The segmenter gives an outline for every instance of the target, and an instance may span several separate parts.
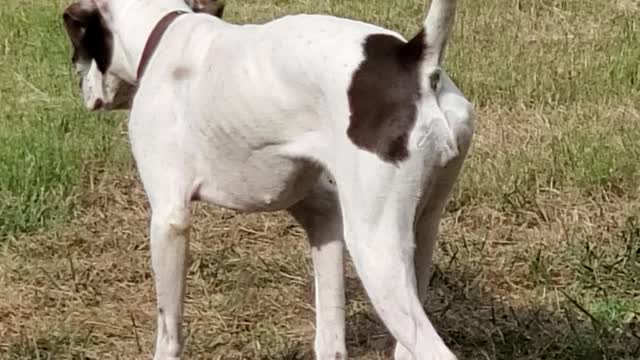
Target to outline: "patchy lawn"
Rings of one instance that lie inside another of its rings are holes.
[[[640,358],[640,66],[640,6],[635,0],[497,0],[475,1],[460,1],[455,35],[445,64],[462,89],[478,106],[477,133],[470,155],[443,222],[431,292],[426,308],[442,336],[463,359],[505,359],[612,360]],[[147,235],[148,207],[129,159],[123,114],[90,114],[81,108],[68,62],[68,47],[59,18],[65,1],[9,0],[0,10],[0,59],[0,231],[0,359],[150,359],[155,321]],[[283,213],[237,216],[232,212],[197,204],[186,307],[187,359],[311,359],[313,331],[313,285],[308,248],[301,230]],[[417,30],[423,18],[423,1],[341,0],[228,0],[226,19],[237,22],[260,22],[285,14],[304,12],[329,13],[378,23],[409,35]],[[348,272],[348,347],[354,359],[388,359],[393,343],[365,297],[352,268]]]

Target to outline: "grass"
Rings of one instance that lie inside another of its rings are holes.
[[[29,3],[11,0],[0,9],[0,30],[3,40],[0,46],[0,66],[3,70],[0,74],[0,175],[0,239],[22,232],[38,230],[60,223],[71,216],[82,182],[99,167],[116,162],[126,153],[125,145],[117,131],[118,122],[110,120],[113,116],[89,114],[80,106],[77,94],[77,80],[73,80],[69,61],[68,41],[64,36],[60,20],[60,2]]]
[[[500,0],[472,1],[461,1],[455,34],[445,65],[462,89],[478,106],[477,132],[473,148],[443,222],[428,310],[439,332],[462,359],[508,359],[611,360],[640,358],[640,60],[640,4],[633,0]],[[0,45],[0,225],[0,303],[0,359],[46,359],[149,358],[153,338],[154,306],[146,231],[149,211],[129,160],[122,115],[89,114],[81,108],[69,70],[67,46],[59,20],[64,1],[10,1],[0,9],[0,32],[7,37]],[[311,354],[313,323],[311,264],[301,230],[283,213],[243,216],[199,205],[193,242],[187,308],[188,357],[195,359],[308,359]],[[261,22],[281,15],[300,12],[330,13],[385,25],[410,37],[422,21],[423,1],[272,0],[228,0],[226,18],[238,22]],[[348,268],[348,347],[355,359],[388,359],[392,342],[365,297],[352,268]]]

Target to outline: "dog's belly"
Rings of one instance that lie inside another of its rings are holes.
[[[263,149],[248,152],[246,157],[225,156],[207,161],[207,165],[198,171],[193,198],[231,209],[244,212],[275,211],[286,209],[302,199],[306,195],[317,180],[322,170],[318,165],[306,160],[290,158],[282,155],[279,147],[268,147]]]

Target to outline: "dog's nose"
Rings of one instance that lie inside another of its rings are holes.
[[[102,99],[98,98],[99,99],[96,99],[93,106],[93,110],[97,110],[103,107],[104,103]]]

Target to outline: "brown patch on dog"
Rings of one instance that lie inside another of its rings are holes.
[[[416,103],[420,97],[420,66],[425,50],[425,33],[423,29],[418,35],[407,43],[393,36],[382,34],[375,34],[367,37],[363,45],[365,59],[354,74],[348,93],[351,115],[347,134],[353,143],[360,148],[376,154],[384,161],[396,163],[409,157],[408,146],[409,134],[415,124],[417,109]]]
[[[190,76],[191,71],[188,67],[182,66],[177,66],[172,72],[172,77],[176,80],[181,80],[185,79]]]
[[[64,24],[73,48],[72,62],[84,61],[88,62],[95,60],[98,68],[104,75],[111,63],[113,48],[113,35],[110,30],[106,27],[104,20],[97,9],[90,9],[84,8],[78,3],[74,3],[65,9],[63,16]]]

